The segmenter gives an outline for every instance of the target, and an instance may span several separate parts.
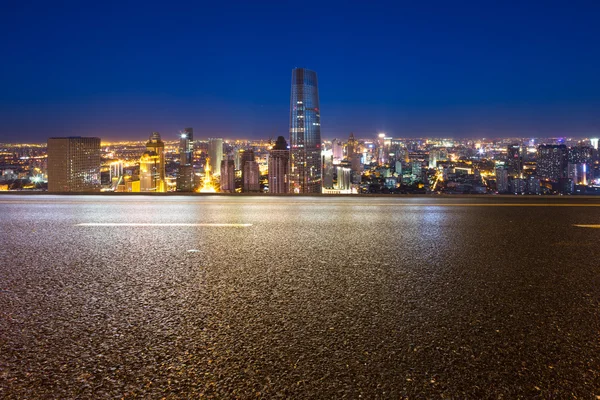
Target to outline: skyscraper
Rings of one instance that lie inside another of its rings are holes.
[[[165,169],[164,143],[161,139],[159,132],[153,132],[146,144],[146,150],[140,160],[140,192],[166,192],[167,190],[165,176],[166,176]]]
[[[177,191],[189,192],[193,191],[194,187],[193,151],[194,144],[193,143],[193,128],[185,128],[183,132],[181,132],[180,137],[179,152],[180,164],[178,169],[177,182]]]
[[[317,76],[316,72],[303,68],[292,69],[290,109],[290,190],[294,193],[321,193],[322,179],[321,147],[320,115]]]
[[[190,128],[185,128],[183,132],[181,132],[180,137],[179,151],[180,159],[180,165],[193,165],[193,128],[189,127]]]
[[[234,160],[230,159],[226,159],[221,161],[221,172],[220,187],[220,191],[224,193],[235,193],[235,165]]]
[[[223,156],[223,138],[209,138],[209,143],[208,156],[210,160],[210,167],[213,176],[220,176],[221,172],[221,163]]]
[[[289,182],[288,178],[289,172],[289,151],[286,140],[283,136],[279,136],[273,148],[270,152],[268,167],[269,192],[275,194],[282,194],[289,193]]]
[[[100,190],[100,138],[94,137],[53,137],[48,140],[48,190],[51,192],[92,192]]]

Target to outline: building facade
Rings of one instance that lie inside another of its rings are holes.
[[[153,132],[146,144],[146,150],[140,159],[140,192],[166,192],[167,190],[165,167],[164,143],[161,139],[159,132]]]
[[[94,137],[53,137],[48,140],[48,192],[93,192],[100,191],[101,186],[100,173],[101,160],[100,159],[100,138]]]
[[[221,172],[221,162],[223,158],[223,138],[209,138],[209,142],[208,155],[210,164],[210,168],[213,176],[220,176]]]
[[[284,194],[289,193],[289,160],[290,154],[286,140],[283,136],[279,136],[274,147],[269,152],[268,171],[269,193],[278,194]]]
[[[320,114],[317,75],[314,71],[302,68],[297,68],[292,70],[290,109],[290,192],[295,193],[321,193],[322,180],[321,141]]]
[[[224,193],[235,193],[235,164],[234,160],[226,159],[227,160],[222,160],[221,165],[220,191]]]
[[[564,145],[541,145],[538,147],[537,160],[537,174],[540,178],[557,181],[567,177],[568,156],[567,147]]]

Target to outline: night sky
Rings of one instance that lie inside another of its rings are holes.
[[[40,2],[5,0],[0,11],[0,141],[44,142],[48,136],[99,136],[104,139],[146,139],[152,131],[159,131],[165,139],[175,139],[177,131],[192,125],[197,139],[220,135],[226,138],[265,138],[288,135],[291,69],[303,66],[318,72],[323,137],[372,136],[381,131],[393,136],[439,136],[472,137],[592,135],[600,133],[600,1],[420,1],[374,2],[273,1],[155,2],[108,1]]]

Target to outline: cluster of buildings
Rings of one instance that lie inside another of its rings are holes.
[[[598,138],[512,138],[496,140],[485,139],[395,138],[382,132],[367,138],[357,138],[351,133],[345,138],[322,140],[317,76],[314,71],[299,68],[292,71],[289,136],[266,141],[225,140],[221,138],[195,139],[193,127],[183,129],[175,140],[163,140],[158,132],[153,132],[146,142],[126,142],[102,145],[100,138],[80,137],[49,138],[46,148],[36,146],[0,148],[0,190],[23,189],[44,190],[46,181],[49,192],[89,192],[102,191],[156,193],[173,192],[269,193],[284,194],[420,193],[521,194],[600,194],[600,167],[598,153]]]

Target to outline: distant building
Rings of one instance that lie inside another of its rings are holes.
[[[193,128],[189,127],[184,129],[184,131],[180,133],[180,140],[179,149],[180,161],[180,165],[193,165]]]
[[[176,185],[177,191],[186,192],[190,192],[194,191],[195,185],[195,173],[193,165],[180,165],[178,169],[177,181]]]
[[[213,176],[220,176],[221,172],[221,162],[223,158],[223,138],[209,138],[208,156],[210,160],[210,168]]]
[[[242,178],[242,191],[246,191],[244,182],[246,182],[246,171],[245,166],[247,162],[255,162],[255,158],[254,151],[251,149],[248,149],[240,151],[240,167]]]
[[[289,156],[290,154],[286,140],[283,136],[279,136],[274,146],[270,151],[268,165],[268,171],[269,193],[278,194],[284,194],[289,193]]]
[[[53,137],[48,140],[48,190],[51,192],[93,192],[100,191],[101,185],[100,176],[100,168],[101,164],[100,155],[100,138],[94,137]]]
[[[164,143],[161,139],[159,132],[153,132],[149,140],[146,144],[146,150],[140,160],[140,192],[167,192],[165,166]]]
[[[194,147],[193,143],[193,128],[189,127],[184,129],[184,131],[180,133],[179,154],[180,164],[178,169],[176,186],[177,191],[186,192],[190,192],[194,190],[194,185],[193,152]]]
[[[496,188],[498,193],[505,193],[509,192],[508,169],[504,168],[498,168],[495,170],[496,176]]]
[[[516,177],[520,176],[522,171],[523,157],[521,146],[516,143],[515,144],[509,145],[507,149],[506,165],[510,176]]]
[[[222,160],[221,165],[220,190],[221,192],[226,193],[235,193],[235,164],[234,160],[226,159],[227,160]]]
[[[314,71],[302,68],[295,68],[292,72],[290,107],[290,177],[291,193],[321,193],[322,181],[321,141],[320,116],[317,75]]]
[[[260,192],[260,182],[259,184],[260,174],[258,162],[254,161],[245,161],[243,168],[243,192]]]
[[[527,193],[530,194],[537,195],[541,194],[541,184],[540,179],[534,176],[530,176],[527,180]]]
[[[541,145],[538,147],[537,162],[537,174],[540,178],[557,181],[567,177],[568,152],[566,145]]]

